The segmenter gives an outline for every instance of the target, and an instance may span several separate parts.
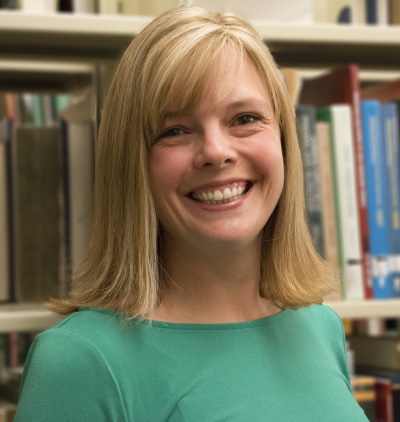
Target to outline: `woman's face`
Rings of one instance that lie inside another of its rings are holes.
[[[168,115],[163,129],[151,150],[149,167],[151,188],[160,225],[164,247],[191,247],[200,251],[225,248],[238,248],[260,241],[263,228],[277,204],[282,191],[284,180],[284,169],[279,126],[275,120],[271,102],[264,85],[253,63],[248,58],[240,65],[232,55],[224,54],[208,79],[203,97],[197,107],[183,115],[174,115],[173,110]]]

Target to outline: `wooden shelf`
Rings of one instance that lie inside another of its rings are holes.
[[[388,300],[362,300],[336,301],[326,302],[325,304],[329,306],[336,311],[341,318],[346,319],[380,318],[400,318],[400,299],[392,299]]]
[[[11,304],[9,305],[0,305],[0,333],[14,332],[18,332],[41,331],[51,327],[64,319],[64,317],[56,314],[46,309],[44,305],[36,304]]]
[[[133,37],[151,21],[153,17],[135,16],[93,15],[87,14],[78,15],[58,14],[35,14],[1,11],[0,16],[0,58],[74,61],[82,62],[115,60],[119,58]],[[313,25],[259,21],[251,22],[268,45],[280,66],[309,67],[328,67],[356,61],[361,67],[373,69],[395,69],[400,67],[400,57],[398,53],[400,42],[400,27],[388,26],[313,24]]]
[[[0,90],[18,92],[33,92],[37,91],[54,92],[70,92],[83,87],[86,87],[93,82],[94,66],[86,64],[56,63],[41,62],[9,61],[0,61]]]

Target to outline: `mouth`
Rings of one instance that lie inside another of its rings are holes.
[[[231,183],[216,187],[203,189],[190,192],[187,196],[193,200],[204,204],[211,205],[217,205],[232,202],[240,198],[246,194],[254,183],[245,180]]]

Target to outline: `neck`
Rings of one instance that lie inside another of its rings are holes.
[[[193,251],[185,245],[164,248],[162,256],[164,271],[162,296],[160,306],[154,314],[153,319],[174,322],[199,323],[220,323],[250,321],[268,316],[278,312],[277,308],[259,295],[260,259],[260,242],[251,246],[228,251],[223,248],[219,250]]]

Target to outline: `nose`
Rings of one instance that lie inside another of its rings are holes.
[[[199,140],[195,158],[195,166],[199,168],[207,167],[222,168],[237,161],[237,154],[234,148],[234,140],[221,128],[216,126],[205,129],[201,136],[199,136]]]

